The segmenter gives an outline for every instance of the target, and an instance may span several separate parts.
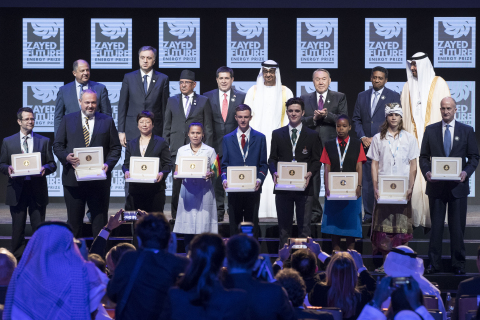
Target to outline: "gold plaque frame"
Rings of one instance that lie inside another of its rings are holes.
[[[277,185],[275,186],[275,190],[292,191],[304,191],[306,182],[305,177],[307,173],[307,163],[301,162],[277,162],[277,173],[279,176],[277,180]],[[313,183],[313,178],[312,176],[309,183]]]
[[[227,182],[228,188],[224,191],[229,192],[254,192],[255,190],[257,175],[257,166],[231,166],[227,168]]]
[[[42,167],[41,158],[41,152],[33,152],[35,153],[13,154],[11,156],[11,163],[15,173],[11,175],[11,177],[28,176],[41,174]]]
[[[130,164],[129,168],[130,178],[125,179],[127,182],[142,183],[155,183],[159,171],[160,161],[159,157],[130,157]]]
[[[203,156],[186,156],[184,157],[179,157],[178,171],[175,177],[178,178],[205,178],[207,172],[208,158]]]
[[[376,203],[383,204],[407,204],[406,195],[408,189],[409,181],[409,176],[396,176],[382,175],[378,177],[379,191],[379,198]]]
[[[356,189],[358,185],[358,172],[329,172],[328,177],[328,184],[330,191],[330,196],[327,198],[330,200],[357,200]]]
[[[432,175],[431,180],[461,180],[460,176],[462,169],[462,158],[458,157],[432,157],[432,167],[431,171]]]
[[[106,180],[106,175],[102,168],[103,168],[104,162],[103,147],[87,147],[83,148],[73,148],[74,157],[80,158],[80,164],[75,167],[75,172],[77,181]]]

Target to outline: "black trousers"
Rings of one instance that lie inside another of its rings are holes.
[[[125,208],[126,210],[133,211],[138,209],[143,210],[149,212],[163,212],[165,203],[165,189],[160,189],[155,192],[147,192],[139,194],[135,193],[136,194],[129,194],[129,199]]]
[[[172,219],[176,219],[179,197],[180,192],[182,183],[182,179],[175,179],[173,175],[175,171],[176,166],[175,164],[176,160],[176,156],[171,156],[172,162],[172,190],[171,207],[171,211]]]
[[[92,181],[90,182],[82,182],[82,185],[78,187],[74,187],[64,186],[64,193],[67,210],[68,222],[73,230],[75,238],[82,238],[83,236],[82,232],[83,220],[85,213],[85,205],[87,204],[91,213],[92,225],[92,231],[93,237],[97,236],[102,228],[106,225],[109,205],[110,193],[110,186],[102,182]]]
[[[372,161],[369,157],[366,162],[362,165],[362,198],[365,215],[367,217],[371,217],[372,215],[374,203],[374,191],[372,178],[371,171],[371,167]]]
[[[431,264],[435,269],[440,270],[441,264],[442,248],[442,244],[444,225],[447,203],[448,205],[448,226],[450,234],[450,248],[452,263],[452,267],[459,268],[465,270],[465,257],[466,255],[464,241],[464,235],[466,223],[467,207],[467,197],[458,198],[454,198],[449,190],[440,198],[429,197],[430,212],[432,227],[428,254]]]
[[[217,211],[217,216],[223,218],[225,214],[225,192],[223,188],[223,183],[222,185],[223,180],[221,176],[218,177],[213,180],[216,203]]]
[[[297,225],[298,229],[298,236],[303,238],[310,237],[311,233],[310,227],[311,223],[311,214],[312,210],[311,205],[312,201],[307,201],[311,196],[300,194],[296,192],[290,192],[287,194],[277,194],[275,198],[279,228],[279,247],[282,248],[292,236],[292,229],[294,212],[296,212]]]
[[[238,226],[242,221],[248,222],[252,222],[254,225],[254,237],[258,239],[259,233],[259,229],[258,225],[259,221],[258,215],[260,202],[260,192],[230,192],[228,195],[228,207],[229,211],[230,231],[230,236],[240,233],[238,231]]]
[[[45,221],[46,209],[46,205],[38,205],[34,199],[33,194],[34,191],[31,184],[31,181],[24,181],[22,192],[19,200],[17,206],[10,206],[10,210],[12,218],[12,230],[11,253],[19,260],[22,255],[26,245],[25,236],[25,231],[27,215],[27,210],[30,217],[30,222],[33,232],[35,232],[41,223]]]
[[[312,203],[310,205],[311,207],[311,221],[316,223],[320,223],[323,214],[323,210],[320,203],[320,198],[319,196],[321,188],[321,182],[320,169],[313,177],[313,179],[311,179],[310,183],[313,183],[313,189],[314,195],[310,197],[309,197],[308,201]]]

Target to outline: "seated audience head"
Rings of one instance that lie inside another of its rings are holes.
[[[302,306],[305,298],[306,292],[306,285],[299,272],[293,269],[285,268],[278,273],[275,278],[282,287],[286,290],[293,307],[296,308]]]
[[[395,248],[392,248],[391,252],[387,256],[384,264],[384,268],[386,275],[393,277],[403,277],[414,276],[419,274],[422,275],[424,271],[423,261],[421,258],[417,258],[417,254],[413,250],[407,246],[399,246]]]
[[[96,254],[89,254],[88,257],[88,261],[89,261],[95,264],[95,266],[99,269],[104,273],[106,272],[106,263],[105,261],[100,255]]]
[[[139,218],[136,224],[136,232],[138,239],[138,243],[140,247],[147,248],[166,250],[169,242],[170,236],[170,226],[165,216],[161,213],[152,213]]]
[[[248,236],[244,234],[240,234],[232,237],[228,240],[227,245],[227,251],[228,273],[251,273],[254,268],[259,256],[259,250],[260,252],[258,241],[252,237]]]
[[[302,249],[293,253],[291,257],[291,266],[294,270],[298,271],[302,278],[305,279],[313,277],[315,274],[317,265],[316,264],[317,259],[314,253],[307,249]]]
[[[78,245],[75,241],[71,227],[64,222],[52,222],[42,223],[32,236],[25,249],[23,256],[14,272],[10,282],[5,302],[4,318],[9,319],[23,319],[27,313],[31,319],[61,319],[67,314],[83,319],[91,319],[90,306],[98,306],[102,298],[106,283],[93,263],[85,261],[80,252]]]
[[[113,275],[114,272],[117,265],[124,253],[131,251],[135,251],[136,249],[132,244],[128,243],[122,243],[117,245],[110,249],[106,256],[106,266],[108,270],[109,274]]]
[[[0,248],[0,286],[8,286],[9,283],[13,273],[17,265],[17,261],[13,254],[11,252],[4,248]]]
[[[182,290],[187,291],[193,290],[196,293],[194,299],[191,301],[192,305],[203,306],[207,305],[214,287],[218,279],[219,272],[222,266],[225,256],[226,248],[223,240],[218,234],[204,233],[195,237],[190,244],[190,254],[191,262],[184,276],[179,285]]]
[[[345,318],[352,317],[355,313],[357,301],[357,284],[358,276],[355,262],[351,255],[347,252],[337,252],[332,257],[330,262],[327,267],[326,274],[326,284],[331,287],[328,292],[328,307],[337,307],[341,309]]]

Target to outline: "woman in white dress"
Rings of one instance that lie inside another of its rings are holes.
[[[192,123],[189,127],[188,135],[190,143],[179,148],[177,152],[175,175],[178,173],[178,164],[181,157],[190,156],[202,156],[207,157],[207,171],[205,179],[191,178],[183,179],[178,203],[177,216],[173,232],[184,234],[184,239],[185,249],[188,254],[189,245],[194,236],[205,232],[218,233],[217,213],[214,189],[212,181],[214,174],[211,169],[212,165],[215,162],[216,156],[215,150],[202,142],[204,135],[202,123]]]

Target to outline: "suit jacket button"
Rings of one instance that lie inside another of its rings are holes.
[[[373,124],[373,121],[370,122]]]

